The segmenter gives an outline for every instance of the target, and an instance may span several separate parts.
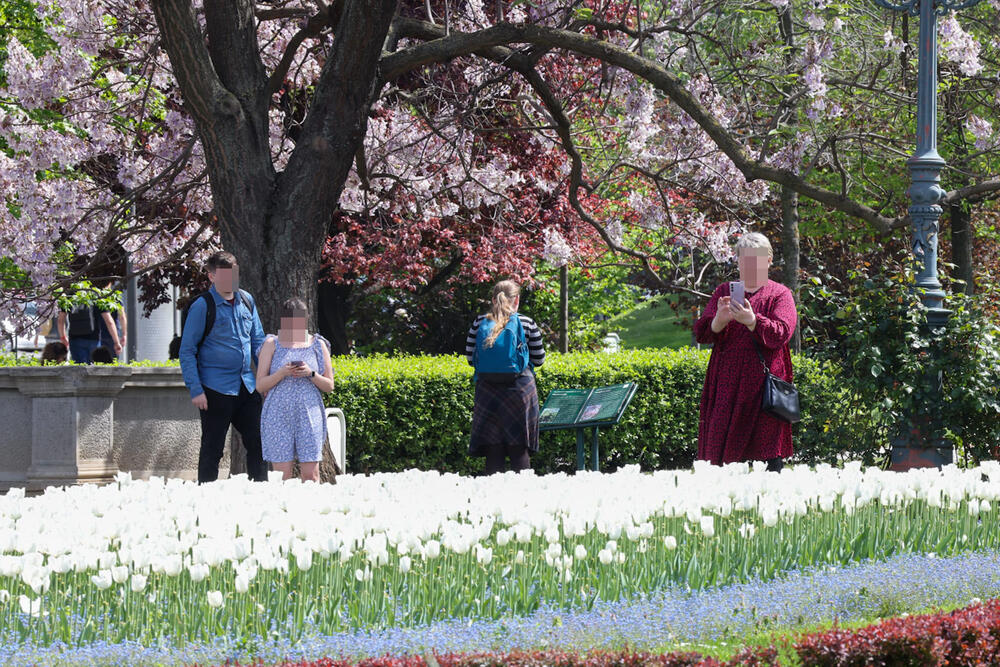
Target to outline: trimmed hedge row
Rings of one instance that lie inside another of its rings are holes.
[[[455,356],[335,358],[336,390],[327,397],[328,405],[342,408],[347,418],[348,466],[354,472],[388,472],[416,468],[474,474],[482,469],[482,460],[467,456],[473,397],[472,371],[463,357]],[[541,400],[555,388],[586,388],[635,381],[640,387],[620,424],[600,434],[602,470],[613,470],[625,464],[638,464],[644,469],[689,467],[696,453],[700,395],[710,352],[688,348],[677,350],[635,350],[612,354],[596,353],[550,354],[536,375]],[[837,388],[832,368],[800,356],[793,361],[803,404],[804,420],[795,427],[796,459],[805,462],[835,461],[845,450],[857,450],[862,439],[845,416],[846,397]],[[566,430],[541,433],[540,450],[531,463],[539,473],[575,470],[575,432]]]

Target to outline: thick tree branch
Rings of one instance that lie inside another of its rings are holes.
[[[342,187],[367,129],[367,116],[375,93],[382,85],[376,74],[382,46],[396,11],[396,0],[373,0],[369,2],[345,3],[328,57],[319,78],[312,101],[302,125],[299,138],[279,181],[278,201],[275,208],[275,233],[286,236],[295,234],[320,248],[330,212],[335,211]],[[297,219],[290,211],[304,206],[317,213],[304,229],[292,229],[281,222],[282,217]]]
[[[947,192],[945,196],[940,203],[943,206],[968,199],[975,199],[982,198],[992,193],[1000,191],[1000,178],[995,178]]]
[[[718,148],[731,160],[748,181],[763,180],[786,186],[799,193],[830,208],[844,212],[869,223],[880,232],[887,233],[906,223],[906,219],[887,217],[868,206],[835,192],[810,184],[793,172],[769,166],[751,158],[744,147],[687,89],[679,78],[658,63],[603,40],[571,31],[532,25],[498,24],[474,33],[452,33],[386,56],[382,59],[381,70],[385,79],[392,79],[421,66],[448,60],[462,55],[479,54],[485,56],[488,49],[503,45],[522,43],[566,50],[622,68],[652,84],[692,118],[707,133]],[[433,34],[435,26],[416,27],[408,20],[400,29],[419,39],[419,33]]]
[[[204,3],[209,53],[222,84],[239,99],[245,110],[256,118],[261,115],[266,119],[267,97],[263,95],[266,76],[260,53],[257,35],[257,20],[255,16],[253,0],[208,0]]]
[[[238,102],[223,85],[213,66],[209,53],[193,12],[190,0],[154,0],[152,6],[157,23],[163,36],[162,43],[168,54],[174,74],[181,89],[187,108],[198,123],[211,123],[215,114],[221,109],[234,114],[238,112]]]

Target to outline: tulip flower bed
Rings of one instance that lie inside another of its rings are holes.
[[[1000,549],[996,505],[1000,492],[1000,463],[970,470],[918,471],[902,474],[858,467],[793,469],[779,475],[737,466],[645,474],[631,468],[610,475],[536,476],[529,474],[471,478],[422,472],[341,478],[335,487],[290,483],[249,484],[244,478],[201,487],[180,481],[134,482],[125,477],[110,486],[59,489],[31,499],[11,493],[0,499],[0,643],[39,646],[61,643],[73,646],[131,642],[144,646],[217,641],[249,649],[258,642],[296,642],[309,637],[429,626],[435,623],[498,623],[496,634],[536,613],[579,614],[656,599],[663,591],[712,589],[740,582],[767,582],[788,572],[927,551],[942,556]]]

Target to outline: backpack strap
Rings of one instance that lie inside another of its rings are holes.
[[[238,293],[240,298],[244,306],[252,313],[254,312],[255,308],[255,303],[251,295],[245,290],[239,288]]]
[[[331,348],[329,341],[324,337],[318,333],[313,333],[313,344],[318,363],[320,369],[317,373],[322,374],[325,372],[326,360],[323,353],[323,344],[325,344],[327,352],[330,352]]]
[[[205,322],[205,326],[198,344],[199,349],[214,326],[216,315],[216,305],[213,297],[210,291],[205,291],[198,298],[204,300],[206,305]]]

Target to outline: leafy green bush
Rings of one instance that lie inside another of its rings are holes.
[[[927,310],[920,300],[912,273],[904,265],[893,272],[852,271],[845,285],[814,283],[807,286],[806,337],[817,355],[840,367],[842,383],[850,399],[843,408],[855,416],[856,430],[867,441],[887,444],[896,438],[917,444],[943,442],[956,446],[959,456],[969,463],[993,457],[1000,438],[1000,355],[997,323],[993,312],[998,292],[988,285],[974,297],[959,293],[949,296],[945,305],[952,311],[943,326],[931,329],[927,322]]]
[[[347,419],[349,467],[355,472],[394,471],[415,468],[471,473],[482,469],[482,460],[467,456],[473,400],[472,371],[462,356],[421,356],[409,357],[334,358],[338,383],[327,404],[343,408]],[[601,467],[607,471],[632,462],[649,469],[689,466],[695,457],[701,391],[710,352],[689,348],[678,350],[638,350],[609,355],[600,353],[551,354],[537,375],[541,400],[555,388],[584,388],[636,381],[640,387],[620,424],[601,433]],[[845,398],[830,373],[831,366],[800,357],[795,359],[796,381],[803,396],[804,419],[795,429],[796,460],[805,462],[836,461],[843,452],[857,452],[862,444],[842,418],[839,406]],[[575,469],[575,433],[571,430],[541,433],[540,451],[533,457],[532,466],[539,472],[569,471]]]

